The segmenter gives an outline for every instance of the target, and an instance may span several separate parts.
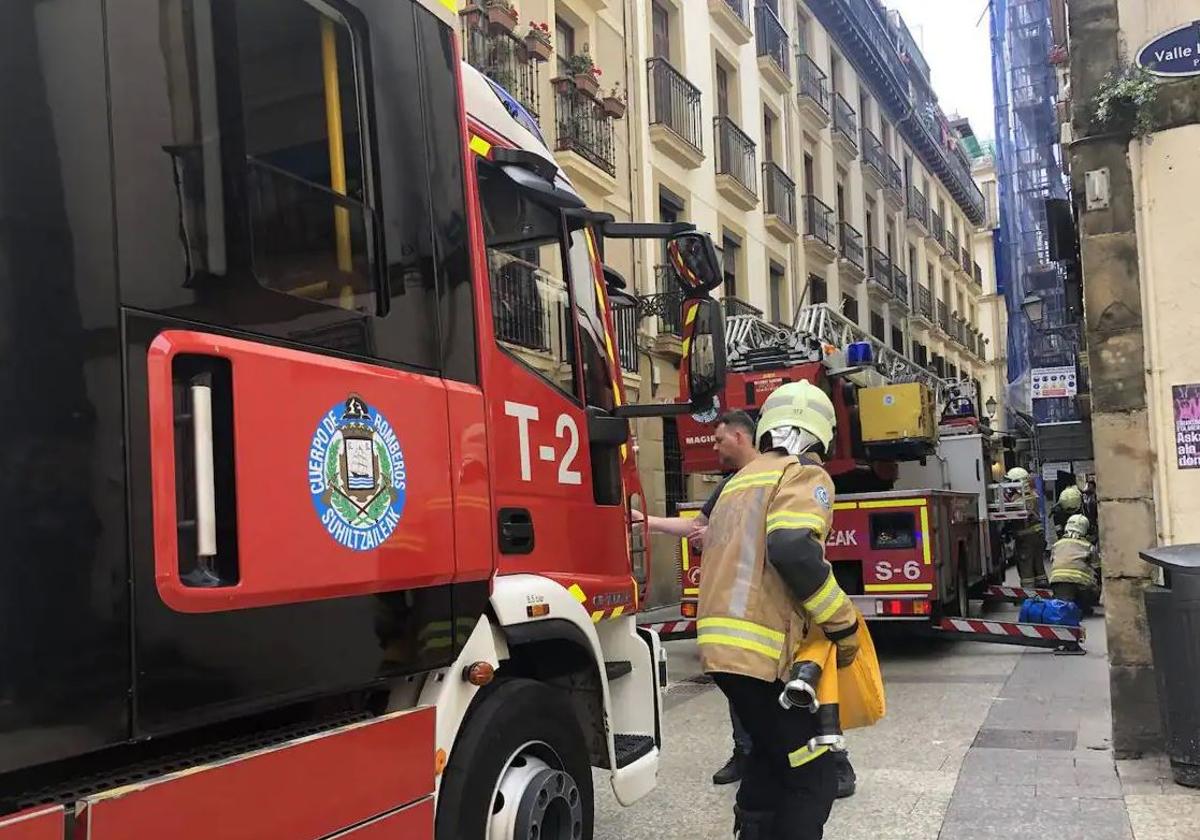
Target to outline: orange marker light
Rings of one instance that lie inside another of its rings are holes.
[[[692,602],[686,602],[681,605],[681,613],[684,618],[695,618],[697,614],[697,605]]]
[[[447,755],[444,749],[438,748],[435,754],[435,775],[441,775],[445,768],[447,761]]]
[[[548,603],[538,603],[538,604],[527,605],[526,611],[529,618],[539,618],[548,615],[550,612],[550,607]]]
[[[488,684],[493,680],[495,672],[494,668],[490,663],[483,661],[478,661],[467,667],[464,671],[464,679],[468,682],[473,685],[482,687]]]

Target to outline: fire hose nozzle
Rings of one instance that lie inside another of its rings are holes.
[[[822,667],[817,663],[806,660],[794,662],[790,674],[790,678],[779,698],[780,705],[786,710],[797,708],[810,712],[816,712],[821,706],[817,696],[817,687],[821,681]]]

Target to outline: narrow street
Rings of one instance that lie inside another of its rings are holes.
[[[850,754],[858,775],[858,794],[836,804],[825,834],[828,840],[1003,840],[1039,836],[1044,830],[1063,840],[1169,840],[1200,819],[1200,794],[1161,781],[1168,771],[1155,759],[1115,763],[1112,757],[1103,616],[1087,620],[1088,656],[1058,656],[1047,650],[880,634],[879,645],[888,695],[888,716],[875,728],[849,733]],[[727,706],[720,692],[700,674],[695,645],[690,641],[668,642],[672,682],[666,698],[666,748],[657,791],[631,809],[620,809],[607,786],[597,784],[597,840],[678,838],[723,840],[732,837],[732,807],[736,786],[714,787],[710,775],[725,762],[731,749]],[[1015,608],[1004,608],[988,614],[1002,616]]]

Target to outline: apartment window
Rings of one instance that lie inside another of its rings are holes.
[[[865,228],[866,243],[868,251],[874,246],[875,242],[874,236],[875,222],[875,203],[873,199],[865,198]]]
[[[886,341],[885,323],[883,315],[872,310],[870,317],[870,331],[872,335],[881,341]]]
[[[729,82],[728,71],[720,62],[716,62],[715,71],[717,98],[717,110],[718,116],[726,117],[730,115],[729,106]]]
[[[825,279],[815,274],[809,274],[809,299],[812,304],[824,303],[828,301],[828,287]]]
[[[917,282],[918,276],[918,263],[917,248],[913,245],[909,245],[908,252],[908,272],[911,282]]]
[[[770,320],[776,323],[784,323],[784,311],[786,303],[785,270],[782,266],[772,261],[769,267]]]
[[[677,515],[678,506],[687,500],[687,483],[683,468],[683,458],[679,443],[678,432],[675,418],[663,418],[662,426],[664,482],[666,514],[671,517]]]
[[[881,118],[881,128],[880,137],[882,145],[885,151],[890,155],[892,150],[891,143],[891,128],[887,121]]]
[[[887,224],[886,239],[886,254],[891,261],[896,254],[894,244],[894,234],[890,222]]]
[[[576,36],[575,29],[561,18],[555,18],[555,51],[557,58],[558,76],[571,76],[568,66],[568,59],[576,54]]]
[[[891,329],[891,346],[894,351],[903,355],[905,351],[904,348],[904,338],[902,330],[898,327],[894,326]]]
[[[722,257],[724,284],[724,294],[728,297],[736,297],[738,293],[737,272],[737,265],[740,249],[740,242],[730,234],[725,233],[722,240]]]
[[[845,190],[843,182],[839,181],[836,187],[836,208],[838,221],[842,222],[846,221]]]
[[[932,263],[927,263],[927,285],[931,292],[932,293],[936,293],[935,284],[935,271]]]
[[[842,315],[854,323],[858,324],[859,309],[857,299],[847,294],[843,294],[842,301]]]
[[[947,364],[947,374],[946,378],[953,380],[957,380],[959,375],[959,371],[957,367],[953,364]]]
[[[774,135],[776,122],[776,118],[769,110],[764,108],[763,115],[763,133],[764,161],[770,162],[775,160],[773,152],[774,146]]]
[[[656,1],[652,6],[652,36],[654,56],[670,60],[670,16],[668,10]]]
[[[864,94],[860,96],[859,112],[860,124],[863,128],[870,128],[871,124],[871,101],[869,97]]]
[[[796,37],[797,51],[798,55],[806,55],[810,52],[811,22],[807,15],[797,5],[797,20]]]
[[[685,211],[685,203],[683,199],[664,187],[659,187],[659,221],[666,223],[673,223],[678,221]],[[670,263],[667,255],[667,241],[663,240],[661,244],[661,264],[666,265]],[[658,289],[658,292],[671,291],[667,289]]]
[[[809,195],[816,195],[815,182],[815,166],[813,156],[805,152],[803,166],[803,176],[804,194]]]
[[[911,155],[906,153],[903,157],[903,172],[905,191],[907,195],[912,183],[912,171],[913,161]]]
[[[830,56],[830,83],[832,94],[837,94],[841,91],[842,66],[842,62],[839,56],[835,53],[831,51]]]

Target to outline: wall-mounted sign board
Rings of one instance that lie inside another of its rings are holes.
[[[1154,75],[1172,77],[1200,75],[1200,21],[1193,21],[1159,34],[1140,49],[1136,57],[1136,63]]]

